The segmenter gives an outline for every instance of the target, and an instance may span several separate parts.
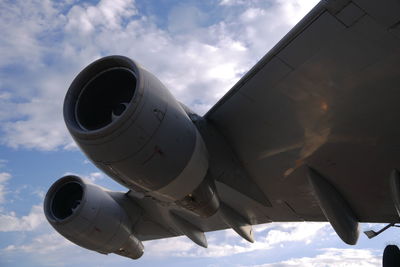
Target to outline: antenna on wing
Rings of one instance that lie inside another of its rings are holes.
[[[390,191],[393,202],[394,205],[399,216],[400,216],[400,174],[398,170],[394,169],[391,173],[389,177],[389,181]],[[377,236],[391,227],[400,227],[400,225],[396,225],[396,223],[390,223],[378,231],[368,230],[363,233],[370,239],[371,239]]]
[[[400,216],[400,174],[398,170],[396,169],[394,169],[391,173],[389,177],[389,183],[391,196],[398,215]]]
[[[369,230],[365,231],[364,232],[365,235],[370,239],[371,239],[377,236],[391,227],[400,227],[400,225],[396,225],[395,223],[391,223],[387,225],[378,231]]]

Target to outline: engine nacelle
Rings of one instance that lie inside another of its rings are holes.
[[[208,155],[203,139],[182,107],[159,80],[153,75],[130,59],[122,56],[110,56],[98,60],[86,67],[73,81],[66,96],[64,104],[64,119],[71,134],[76,142],[87,156],[101,169],[119,183],[135,191],[139,191],[163,201],[182,203],[201,216],[211,216],[218,208],[219,203],[214,190],[208,179],[205,179],[208,169]],[[211,207],[204,208],[204,203],[210,203]],[[197,199],[201,199],[202,203],[195,203]],[[193,194],[202,196],[194,199]],[[211,199],[203,199],[207,195]]]
[[[132,217],[139,217],[140,213],[128,216],[124,209],[116,202],[109,192],[76,176],[68,175],[60,179],[53,184],[46,195],[44,203],[44,210],[46,218],[55,229],[63,236],[79,246],[105,254],[114,253],[134,259],[141,257],[143,253],[143,244],[132,233]]]

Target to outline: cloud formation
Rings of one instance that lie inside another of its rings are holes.
[[[11,212],[3,214],[0,214],[0,232],[28,231],[32,231],[37,229],[41,225],[45,222],[45,219],[42,206],[36,205],[32,207],[30,212],[27,216],[18,217],[15,212]]]
[[[225,233],[227,239],[216,238],[212,233],[206,235],[211,236],[211,240],[207,249],[202,248],[196,245],[185,236],[181,237],[172,238],[165,240],[158,240],[145,242],[146,251],[154,255],[162,256],[191,257],[218,258],[243,253],[247,253],[261,250],[266,252],[282,245],[288,242],[292,243],[297,242],[305,244],[310,244],[313,239],[329,236],[332,231],[330,227],[327,223],[273,223],[255,226],[256,237],[254,243],[250,243],[244,240],[230,229],[218,233]]]
[[[276,263],[259,265],[254,265],[251,267],[284,267],[297,266],[320,267],[326,266],[345,267],[357,267],[361,266],[366,267],[370,267],[379,266],[381,263],[381,259],[377,252],[372,250],[362,249],[347,249],[328,248],[320,250],[324,253],[319,254],[314,257],[309,257],[295,258]]]
[[[65,172],[63,176],[70,175],[74,175],[88,180],[94,183],[99,181],[100,180],[104,179],[107,176],[104,173],[100,172],[92,172],[86,175],[82,174],[79,174],[71,172],[67,172],[66,174]]]
[[[73,246],[73,244],[63,237],[54,231],[53,233],[40,235],[34,238],[31,243],[20,245],[10,245],[3,249],[3,252],[11,253],[12,252],[26,253],[30,254],[37,253],[41,255],[49,255],[56,251],[62,249],[66,249],[71,246]]]
[[[7,192],[6,187],[6,182],[11,178],[11,174],[6,172],[1,172],[0,175],[0,204],[4,203],[5,199],[5,196]],[[1,165],[1,161],[0,163]]]
[[[317,230],[313,232],[307,230],[308,228],[305,223],[289,224],[273,224],[255,226],[260,230],[257,235],[256,242],[253,244],[243,240],[237,235],[229,235],[228,240],[220,237],[234,230],[229,230],[206,233],[209,240],[209,247],[205,249],[196,245],[185,236],[160,240],[148,241],[144,242],[145,250],[145,255],[141,262],[146,265],[146,260],[167,258],[170,259],[191,259],[195,258],[210,259],[221,259],[241,254],[251,253],[257,251],[261,251],[268,254],[275,248],[286,242],[300,242],[297,244],[307,244],[308,240],[312,240],[323,233],[326,224],[322,223],[311,224]],[[13,255],[18,255],[29,258],[35,263],[44,266],[60,265],[61,266],[68,265],[75,263],[86,263],[93,265],[100,264],[105,262],[114,263],[119,261],[131,264],[131,260],[122,257],[110,255],[106,257],[97,253],[83,249],[73,244],[54,231],[49,228],[44,229],[44,231],[38,231],[34,237],[19,244],[9,244],[0,250],[0,258],[14,258]],[[9,223],[13,228],[9,227],[8,230],[13,231],[28,231],[21,228],[29,228],[27,221],[31,221],[27,217],[33,218],[36,212],[42,212],[39,208],[34,206],[30,214],[27,216],[19,218],[14,217]],[[296,237],[290,237],[290,234],[303,231],[306,232],[302,238]],[[276,239],[271,239],[270,233],[275,230],[274,235]],[[65,261],[66,258],[71,258],[73,254],[73,260],[69,261]],[[276,243],[277,239],[282,243]],[[0,227],[2,221],[0,216]],[[20,226],[17,227],[17,220]],[[37,230],[39,226],[35,226]]]
[[[0,81],[0,119],[1,143],[14,148],[23,148],[44,150],[69,149],[76,149],[68,134],[62,118],[62,106],[65,93],[74,76],[87,64],[99,57],[112,54],[120,54],[128,56],[138,61],[162,80],[178,99],[202,115],[264,54],[314,5],[316,1],[283,0],[263,1],[221,1],[215,10],[206,10],[201,5],[197,5],[192,2],[171,7],[167,16],[167,25],[159,25],[157,18],[139,8],[133,0],[103,0],[96,3],[85,3],[73,1],[64,2],[29,0],[5,1],[0,3]],[[212,16],[217,13],[224,16]]]

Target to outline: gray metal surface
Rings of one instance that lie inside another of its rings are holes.
[[[204,117],[223,134],[254,182],[261,188],[272,204],[271,208],[253,205],[247,207],[257,218],[266,217],[273,221],[317,221],[325,219],[307,180],[307,164],[321,173],[341,192],[361,222],[390,222],[399,221],[390,193],[388,178],[392,168],[400,168],[400,106],[398,102],[400,95],[400,38],[399,34],[400,6],[399,1],[323,1],[315,8],[229,91]]]

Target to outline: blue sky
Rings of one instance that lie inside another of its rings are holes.
[[[198,247],[185,237],[145,242],[145,255],[136,262],[116,255],[106,256],[80,248],[66,240],[53,230],[44,218],[42,204],[45,192],[54,181],[67,173],[74,173],[113,190],[125,190],[94,167],[77,148],[68,134],[62,118],[62,102],[70,82],[83,67],[99,57],[114,54],[126,55],[139,62],[163,81],[179,101],[183,102],[202,115],[296,23],[316,4],[316,0],[215,0],[193,1],[162,0],[158,1],[110,0],[94,1],[0,0],[0,266],[135,266],[366,266],[380,266],[380,254],[387,243],[399,243],[398,231],[391,229],[371,241],[362,235],[356,247],[344,245],[327,223],[278,223],[256,226],[255,244],[246,243],[231,230],[207,233],[209,249]],[[378,225],[362,224],[364,230]]]

